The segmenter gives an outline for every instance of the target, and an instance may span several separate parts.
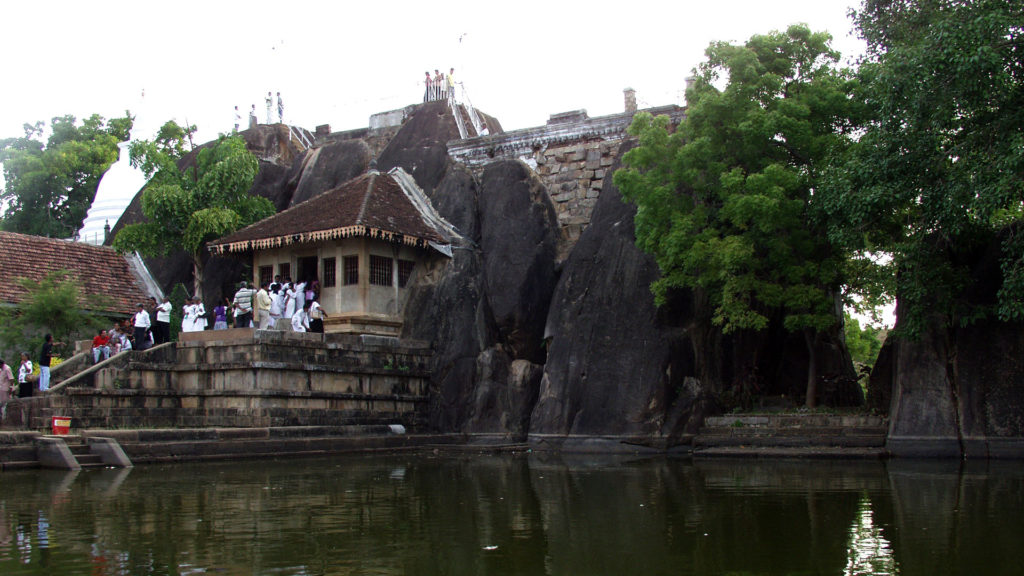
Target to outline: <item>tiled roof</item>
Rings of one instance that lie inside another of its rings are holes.
[[[445,243],[444,237],[431,225],[394,176],[373,171],[349,181],[342,185],[209,244],[214,253],[235,252],[276,247],[290,244],[360,236],[379,238],[411,245],[426,247],[429,242]]]
[[[0,303],[19,303],[25,298],[26,292],[15,279],[22,277],[37,281],[41,280],[51,271],[68,270],[77,281],[84,294],[105,296],[110,301],[108,306],[103,306],[104,311],[130,314],[135,311],[135,305],[149,297],[140,285],[127,260],[111,248],[70,241],[0,231]]]

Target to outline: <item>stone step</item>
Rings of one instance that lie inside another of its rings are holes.
[[[886,434],[855,434],[851,435],[752,435],[745,436],[731,435],[699,435],[694,438],[693,445],[695,449],[710,447],[739,446],[775,446],[786,447],[809,446],[864,447],[884,447],[886,442]]]
[[[105,465],[99,455],[88,453],[86,454],[75,454],[75,457],[79,464],[84,468],[104,467]]]
[[[716,427],[712,428],[705,428],[700,431],[700,435],[715,436],[738,436],[742,437],[753,436],[836,436],[859,435],[885,435],[887,431],[886,427],[854,427],[850,428],[834,427],[790,428],[768,428],[731,427],[727,428]]]

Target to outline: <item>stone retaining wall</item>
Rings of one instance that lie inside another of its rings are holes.
[[[39,430],[47,430],[54,415],[71,417],[73,429],[94,428],[325,426],[400,423],[413,430],[420,426],[427,403],[430,349],[419,343],[400,342],[396,339],[241,329],[203,332],[172,345],[145,352],[133,352],[127,370],[99,370],[94,377],[55,393],[11,403],[7,425]]]
[[[632,121],[632,112],[589,118],[584,110],[552,115],[547,125],[493,135],[448,142],[449,156],[475,169],[495,160],[521,159],[533,168],[541,178],[555,207],[563,235],[560,252],[564,255],[574,244],[590,221],[592,212],[606,179],[611,177],[609,168],[618,156],[621,144],[628,138],[627,130]],[[645,110],[655,115],[668,115],[675,126],[682,120],[685,110],[677,106],[666,106]]]

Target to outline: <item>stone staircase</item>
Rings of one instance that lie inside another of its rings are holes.
[[[886,456],[887,421],[883,417],[871,415],[795,414],[743,414],[709,417],[693,442],[693,456],[765,456],[855,457],[880,458]]]
[[[75,460],[82,469],[91,468],[101,468],[106,466],[101,456],[92,452],[90,447],[82,436],[74,435],[69,435],[62,437]]]
[[[31,432],[10,432],[0,435],[0,470],[12,470],[38,468],[46,468],[68,470],[79,470],[91,468],[118,467],[133,467],[132,463],[116,440],[105,437],[70,435],[43,435]]]

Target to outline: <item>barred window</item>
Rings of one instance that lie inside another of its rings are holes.
[[[258,283],[260,287],[270,283],[273,278],[273,266],[260,266],[258,272]]]
[[[398,259],[398,279],[399,287],[405,288],[412,274],[414,268],[415,262],[413,261]]]
[[[324,258],[322,261],[323,270],[321,276],[322,280],[321,287],[332,287],[336,286],[336,258]]]
[[[359,256],[343,256],[343,282],[345,286],[359,284]]]
[[[391,286],[393,282],[392,259],[386,257],[370,255],[370,285]]]
[[[279,263],[278,266],[278,272],[282,279],[283,280],[291,276],[290,271],[290,263]]]

